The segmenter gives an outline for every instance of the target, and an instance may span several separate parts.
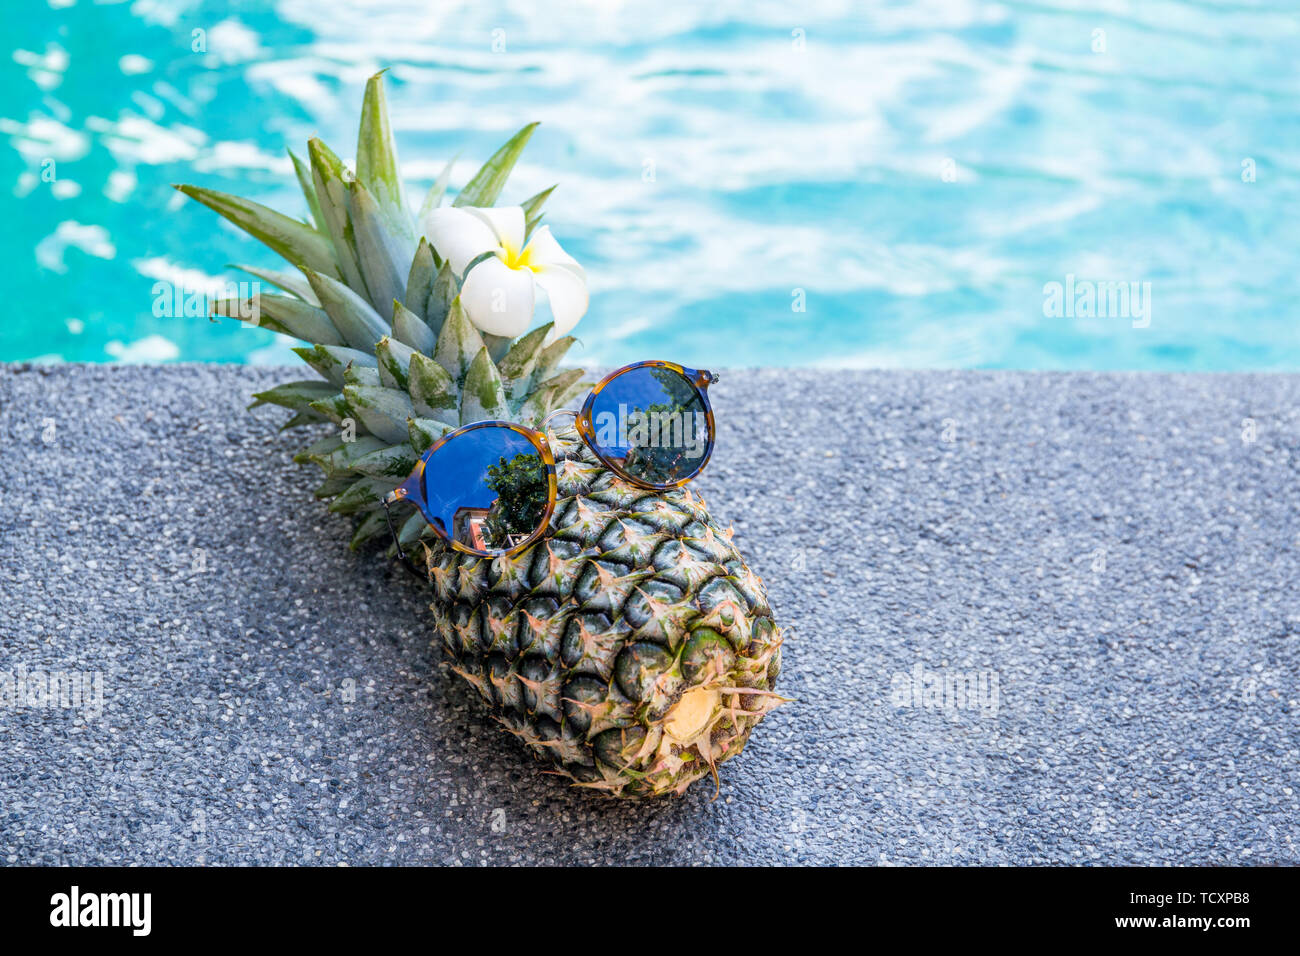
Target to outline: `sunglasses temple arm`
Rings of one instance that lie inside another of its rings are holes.
[[[425,581],[425,577],[421,575],[402,549],[397,531],[393,523],[388,501],[385,497],[382,501],[386,520],[396,548],[397,554],[409,572],[418,580]]]

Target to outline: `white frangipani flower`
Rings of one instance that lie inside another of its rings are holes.
[[[532,320],[538,284],[547,294],[555,324],[553,335],[566,335],[589,308],[585,273],[579,264],[561,248],[546,225],[535,230],[525,245],[526,218],[521,206],[493,208],[447,207],[431,210],[426,221],[427,239],[458,277],[473,261],[487,252],[493,255],[476,263],[463,278],[459,297],[470,321],[481,331],[493,335],[516,337],[526,332]]]

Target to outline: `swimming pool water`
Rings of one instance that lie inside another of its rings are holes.
[[[360,95],[367,75],[387,66],[389,101],[403,165],[417,197],[453,154],[457,186],[518,126],[543,121],[502,201],[520,200],[556,182],[547,221],[589,273],[592,308],[578,328],[583,362],[611,364],[658,356],[698,367],[737,365],[1191,369],[1296,369],[1300,364],[1297,258],[1300,175],[1300,15],[1291,2],[851,2],[664,4],[592,2],[545,11],[518,3],[54,2],[6,19],[11,53],[0,66],[0,188],[10,192],[1,243],[8,278],[0,360],[295,362],[286,338],[204,318],[154,315],[155,282],[204,287],[240,277],[226,263],[276,264],[275,257],[169,187],[184,180],[243,194],[298,216],[306,212],[284,152],[318,133],[344,157],[352,156]],[[1101,306],[1052,309],[1051,291],[1092,285]],[[1139,293],[1126,305],[1107,295],[1108,282]]]

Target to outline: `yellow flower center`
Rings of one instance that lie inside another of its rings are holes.
[[[503,241],[501,247],[504,254],[503,259],[508,268],[519,270],[524,269],[535,269],[531,263],[531,247],[527,244],[521,249],[517,250],[507,243]]]

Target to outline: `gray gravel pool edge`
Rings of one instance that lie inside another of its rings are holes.
[[[705,785],[662,805],[624,805],[564,786],[495,728],[454,678],[439,671],[420,589],[380,556],[347,551],[348,525],[310,498],[311,473],[288,461],[302,436],[278,432],[280,412],[243,410],[253,389],[302,376],[300,370],[201,365],[156,367],[0,365],[0,676],[41,671],[100,675],[103,708],[0,707],[0,848],[5,863],[428,864],[593,863],[1167,864],[1300,862],[1300,600],[1299,596],[1300,376],[970,372],[728,371],[713,392],[720,431],[716,457],[697,486],[767,584],[780,622],[791,628],[781,689],[796,699],[763,722],[743,756],[723,766],[720,799]]]

